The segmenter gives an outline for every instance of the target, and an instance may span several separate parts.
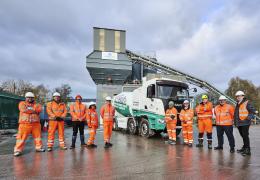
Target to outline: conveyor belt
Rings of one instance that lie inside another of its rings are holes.
[[[129,58],[135,63],[139,63],[143,64],[152,68],[154,68],[160,71],[168,74],[172,74],[177,75],[184,76],[190,84],[192,84],[203,89],[207,92],[213,93],[219,95],[225,95],[232,104],[236,104],[236,101],[219,90],[207,82],[182,72],[178,70],[172,68],[166,65],[162,64],[155,60],[151,58],[140,55],[128,50],[126,50],[126,52]]]

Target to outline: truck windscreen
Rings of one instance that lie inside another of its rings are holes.
[[[177,101],[188,99],[188,93],[187,89],[183,88],[183,87],[168,85],[157,85],[157,97],[161,99],[171,99]]]

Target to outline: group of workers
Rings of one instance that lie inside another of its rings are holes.
[[[252,105],[245,97],[245,93],[242,91],[237,91],[235,95],[236,97],[237,103],[235,107],[227,103],[227,98],[223,95],[219,97],[219,104],[214,109],[211,102],[209,102],[207,95],[202,95],[202,102],[195,108],[195,112],[190,107],[190,103],[187,99],[183,103],[182,109],[179,114],[179,117],[182,123],[182,131],[183,135],[184,143],[191,147],[193,143],[193,118],[195,114],[197,115],[198,125],[198,143],[195,147],[203,147],[204,133],[206,131],[208,145],[208,149],[212,149],[212,126],[213,116],[215,116],[216,122],[216,129],[217,131],[218,145],[213,149],[218,150],[223,150],[223,146],[224,142],[223,137],[224,133],[226,134],[228,139],[231,153],[235,153],[235,142],[233,134],[233,124],[237,127],[241,136],[243,140],[243,147],[236,151],[244,156],[251,155],[250,149],[249,130],[250,125],[256,111]],[[177,117],[178,111],[174,106],[174,102],[170,100],[169,107],[166,111],[165,118],[167,130],[169,138],[168,143],[172,145],[176,144],[176,131]]]
[[[195,147],[203,147],[204,134],[206,131],[208,145],[208,149],[212,149],[212,120],[214,114],[216,121],[216,125],[218,144],[214,149],[217,150],[222,150],[224,142],[223,137],[224,133],[227,135],[231,153],[235,153],[235,142],[233,134],[233,123],[237,127],[244,143],[243,148],[236,150],[243,155],[251,155],[250,149],[249,132],[251,121],[254,118],[255,110],[251,103],[245,98],[245,93],[239,90],[236,94],[237,103],[235,107],[227,103],[227,99],[224,95],[219,97],[219,104],[214,109],[211,102],[209,102],[207,95],[202,95],[202,101],[194,110],[190,108],[190,103],[187,99],[183,102],[183,106],[179,114],[179,118],[182,123],[182,130],[184,143],[191,147],[193,144],[193,119],[194,115],[197,115],[198,125],[198,143]],[[34,94],[31,92],[27,92],[25,96],[26,100],[19,103],[19,125],[16,144],[14,150],[14,156],[18,156],[21,155],[28,135],[32,134],[34,139],[36,152],[42,152],[46,151],[43,147],[41,137],[41,127],[39,114],[41,113],[42,109],[41,105],[36,103]],[[88,109],[82,102],[82,97],[78,94],[75,98],[75,103],[70,104],[70,112],[72,119],[73,132],[72,137],[72,142],[70,148],[74,150],[78,132],[79,130],[81,145],[82,147],[93,148],[98,147],[94,143],[97,128],[99,124],[98,119],[98,115],[96,111],[96,106],[94,102],[90,103]],[[66,104],[61,101],[60,93],[54,92],[52,101],[47,104],[47,112],[49,119],[48,137],[47,146],[47,151],[52,151],[54,143],[56,130],[58,130],[59,145],[61,150],[67,150],[64,135],[64,121],[67,114]],[[111,103],[112,98],[108,96],[106,99],[106,103],[101,107],[100,114],[103,120],[104,136],[104,148],[112,147],[111,139],[115,110]],[[176,144],[176,130],[178,111],[174,106],[174,102],[170,100],[169,107],[165,113],[165,119],[168,136],[169,138],[168,143],[172,145]],[[84,138],[84,129],[86,123],[89,129],[89,138],[86,145]]]
[[[42,142],[41,135],[40,112],[41,114],[42,109],[41,105],[36,103],[34,94],[31,92],[27,92],[25,95],[26,100],[19,103],[19,124],[18,133],[16,139],[16,144],[14,148],[14,156],[20,156],[24,148],[25,141],[31,133],[34,139],[35,147],[36,152],[45,152]],[[94,102],[90,102],[88,109],[82,102],[82,98],[79,94],[75,98],[75,103],[70,104],[70,112],[72,120],[73,131],[72,136],[72,142],[70,148],[74,150],[78,132],[79,131],[80,135],[81,147],[94,148],[98,147],[94,143],[97,128],[99,124],[98,119],[98,115],[96,111],[96,105]],[[47,103],[47,112],[49,119],[48,137],[47,144],[47,151],[52,151],[53,149],[55,138],[55,133],[57,129],[58,135],[59,145],[61,150],[67,150],[64,134],[64,121],[67,114],[67,109],[65,103],[61,101],[61,96],[59,92],[54,92],[52,101]],[[112,97],[106,97],[106,103],[101,107],[100,114],[103,120],[104,134],[104,148],[112,147],[112,143],[110,141],[112,133],[113,121],[115,113],[115,110],[111,103]],[[89,138],[86,145],[84,138],[84,129],[86,123],[89,129]]]

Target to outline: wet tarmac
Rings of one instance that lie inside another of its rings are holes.
[[[147,139],[137,136],[133,136],[120,132],[113,132],[113,147],[109,149],[103,148],[102,130],[98,130],[96,143],[99,148],[93,149],[80,148],[78,137],[77,142],[77,148],[74,150],[61,151],[58,147],[57,140],[53,152],[36,153],[34,151],[32,139],[28,140],[23,156],[17,157],[13,157],[13,147],[15,143],[15,137],[9,141],[0,145],[0,179],[157,179],[238,179],[260,179],[260,126],[251,126],[250,133],[252,150],[252,155],[244,157],[238,153],[230,154],[227,140],[225,137],[225,143],[223,151],[208,150],[205,145],[201,150],[193,146],[192,148],[179,144],[174,146],[165,144],[163,139],[159,137],[155,137]],[[242,144],[237,129],[234,129],[235,138],[237,147],[240,148]],[[71,133],[72,129],[68,128],[66,131],[66,141],[68,146],[70,145]],[[214,136],[213,145],[217,144],[215,131]],[[45,132],[43,135],[45,145],[47,135]],[[180,137],[179,141],[183,141]]]

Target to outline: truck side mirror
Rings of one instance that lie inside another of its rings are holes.
[[[147,89],[147,98],[154,98],[155,96],[155,86],[156,85],[152,84],[148,86]]]

